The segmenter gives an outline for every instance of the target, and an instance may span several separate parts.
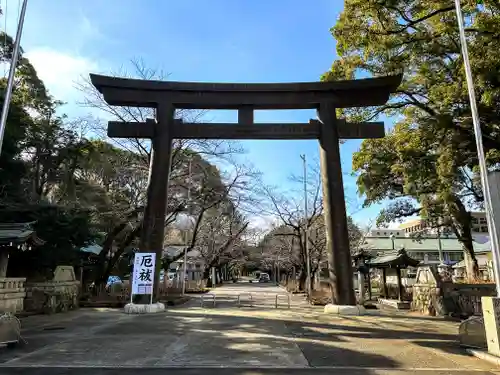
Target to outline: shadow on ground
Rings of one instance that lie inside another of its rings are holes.
[[[99,374],[108,375],[117,374],[116,370],[101,367],[127,366],[148,368],[139,371],[135,368],[120,368],[120,375],[137,374],[152,375],[167,373],[160,367],[169,367],[168,374],[188,374],[201,373],[222,375],[235,373],[250,374],[245,368],[255,368],[251,374],[302,374],[314,370],[314,374],[424,374],[488,374],[489,366],[465,355],[459,348],[452,328],[445,331],[438,329],[441,321],[393,319],[387,316],[375,317],[330,318],[328,322],[314,321],[304,318],[306,309],[297,308],[278,310],[271,308],[235,308],[234,298],[221,296],[215,308],[199,309],[199,301],[193,301],[190,306],[172,308],[169,312],[152,315],[126,315],[117,310],[98,311],[93,309],[82,309],[70,319],[51,324],[58,329],[31,328],[25,333],[28,344],[19,348],[0,352],[0,360],[5,368],[0,368],[0,374],[25,375]],[[84,371],[71,366],[95,366]],[[15,366],[31,366],[30,369],[16,369]],[[207,369],[189,369],[194,366],[203,366]],[[220,366],[228,366],[232,369],[221,369]]]

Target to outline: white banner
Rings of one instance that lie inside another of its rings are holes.
[[[155,265],[156,253],[135,253],[135,256],[133,269],[132,290],[132,294],[153,294],[153,289],[155,273]]]

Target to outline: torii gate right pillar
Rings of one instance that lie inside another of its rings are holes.
[[[328,259],[328,268],[329,280],[332,296],[333,305],[353,306],[357,304],[354,293],[353,276],[348,233],[347,220],[339,145],[339,139],[335,106],[331,103],[320,104],[318,111],[318,117],[320,121],[320,133],[319,137],[321,173],[324,209],[324,217],[326,233],[326,243]]]

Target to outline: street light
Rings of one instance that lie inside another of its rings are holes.
[[[312,290],[310,274],[310,262],[308,230],[308,206],[307,201],[308,203],[307,184],[307,173],[306,154],[300,155],[303,162],[303,176],[304,184],[303,182],[304,198],[304,209],[305,231],[304,235],[305,243],[306,261],[307,283],[307,291],[310,299],[312,295]]]
[[[498,240],[498,235],[495,224],[496,223],[491,196],[488,180],[488,171],[484,152],[480,122],[475,93],[474,85],[470,63],[463,21],[463,16],[461,8],[460,0],[455,0],[455,5],[456,11],[465,70],[471,109],[480,171],[481,182],[485,200],[485,206],[488,228],[490,235],[492,249],[493,265],[497,296],[500,297],[500,248]]]

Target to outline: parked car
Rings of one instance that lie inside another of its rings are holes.
[[[258,273],[254,275],[253,280],[252,277],[249,281],[249,283],[258,282],[260,278],[260,273]]]
[[[270,277],[269,274],[265,273],[261,273],[259,278],[259,282],[268,282],[270,281]]]
[[[106,291],[110,291],[113,285],[118,284],[122,285],[123,287],[123,282],[120,277],[116,276],[109,276],[105,287],[106,289]]]

